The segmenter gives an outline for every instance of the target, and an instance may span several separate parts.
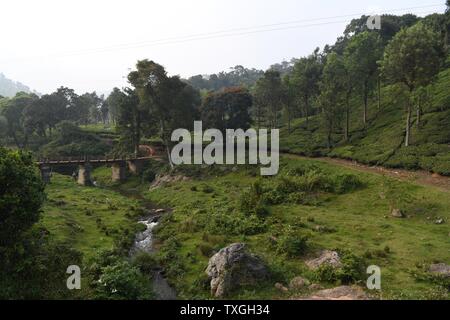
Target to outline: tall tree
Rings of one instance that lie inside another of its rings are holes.
[[[443,56],[443,51],[442,44],[439,40],[439,35],[420,22],[410,28],[401,30],[386,47],[382,64],[382,71],[384,76],[390,81],[404,84],[408,90],[410,99],[407,108],[407,114],[405,136],[405,146],[409,146],[410,142],[410,136],[412,105],[412,101],[414,90],[421,86],[427,86],[439,71]]]
[[[286,114],[288,126],[288,134],[292,133],[291,132],[291,122],[294,115],[294,111],[296,98],[296,89],[295,85],[292,80],[292,77],[288,74],[284,76],[283,81],[284,99],[284,103],[283,103]]]
[[[106,101],[108,108],[108,112],[110,120],[112,123],[116,123],[118,117],[120,105],[120,102],[123,96],[123,93],[119,88],[115,87],[107,98]]]
[[[258,128],[261,126],[262,118],[266,118],[270,127],[275,129],[278,125],[278,117],[284,101],[284,91],[279,71],[269,70],[264,73],[264,76],[257,81],[254,91],[255,102],[256,108],[255,107]]]
[[[363,124],[366,125],[367,121],[368,96],[378,78],[377,74],[378,70],[377,61],[382,57],[382,44],[379,35],[374,32],[365,31],[352,37],[345,50],[345,55],[347,58],[349,71],[358,82],[358,89],[361,93],[363,101]]]
[[[24,111],[27,107],[34,103],[38,98],[35,94],[29,94],[20,92],[13,98],[8,100],[2,110],[2,115],[7,119],[8,134],[14,141],[17,147],[21,149],[26,148],[28,143],[29,133],[30,135],[29,128],[25,127]]]
[[[326,63],[324,67],[322,80],[320,84],[320,94],[318,98],[319,103],[323,110],[323,119],[325,124],[328,148],[332,148],[332,135],[339,126],[342,116],[342,111],[346,96],[347,88],[345,83],[347,78],[347,73],[344,62],[342,57],[334,52],[328,55]]]
[[[115,92],[115,103],[117,103],[117,129],[120,135],[120,146],[126,149],[131,146],[136,157],[139,152],[139,148],[141,137],[143,133],[143,122],[148,116],[148,110],[140,108],[140,104],[139,99],[135,91],[127,88],[122,91]]]
[[[314,53],[305,58],[301,58],[295,63],[292,75],[292,80],[297,90],[302,103],[303,110],[303,114],[307,122],[311,113],[311,102],[315,96],[319,93],[319,83],[322,71],[322,63],[318,47],[314,52]]]
[[[151,116],[152,120],[159,124],[159,135],[166,148],[169,164],[173,166],[170,155],[170,138],[172,130],[181,127],[190,128],[193,124],[193,119],[196,112],[196,105],[199,101],[199,95],[197,91],[189,87],[186,83],[182,82],[178,76],[169,77],[162,66],[152,61],[146,60],[137,61],[136,71],[132,71],[128,76],[128,80],[135,88],[140,102],[138,108],[143,111],[147,110]]]
[[[235,87],[216,92],[211,92],[203,101],[201,109],[201,117],[203,122],[206,127],[220,129],[223,133],[227,129],[237,129],[241,128],[244,130],[249,129],[251,120],[249,112],[252,105],[252,97],[246,88]]]
[[[39,220],[41,206],[45,197],[43,184],[39,176],[30,154],[19,151],[9,151],[0,147],[0,185],[8,187],[0,188],[0,262],[3,252],[2,247],[9,246],[13,244],[23,233]]]

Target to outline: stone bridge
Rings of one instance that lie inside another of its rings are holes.
[[[154,155],[150,156],[140,157],[107,158],[109,157],[90,159],[89,157],[85,157],[76,159],[72,158],[62,158],[54,160],[44,159],[38,161],[37,164],[40,168],[42,180],[46,183],[50,183],[52,172],[52,167],[57,166],[69,166],[78,165],[77,183],[81,185],[88,186],[93,184],[91,177],[92,165],[110,165],[112,169],[112,181],[115,182],[124,181],[126,178],[126,172],[128,169],[130,173],[136,175],[140,174],[146,161],[151,159],[161,161],[161,157]]]

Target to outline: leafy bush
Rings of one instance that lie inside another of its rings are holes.
[[[206,184],[205,184],[203,185],[202,186],[201,191],[205,193],[209,194],[214,192],[214,189],[210,186]]]
[[[404,184],[399,181],[389,178],[383,176],[383,181],[382,185],[384,194],[389,203],[391,210],[395,209],[404,210],[414,201],[414,196],[410,191]]]
[[[429,264],[420,264],[422,265],[418,265],[416,269],[412,269],[408,271],[416,280],[417,281],[432,283],[447,290],[448,293],[450,293],[450,278],[443,275],[441,275],[433,274],[427,271],[429,268]]]
[[[21,236],[23,232],[31,228],[40,218],[40,208],[45,198],[44,187],[38,172],[39,172],[34,164],[30,154],[19,151],[10,151],[0,147],[0,184],[2,187],[0,189],[0,253],[3,246],[7,247],[11,245]]]
[[[156,177],[156,174],[153,168],[148,168],[144,170],[142,174],[142,181],[150,183],[154,181]]]
[[[256,181],[250,188],[241,195],[240,200],[240,209],[246,213],[256,213],[260,216],[266,215],[268,212],[266,205],[277,205],[285,203],[292,203],[310,205],[318,205],[317,195],[324,193],[335,193],[340,194],[353,191],[363,186],[362,182],[356,175],[348,174],[328,174],[320,170],[316,170],[315,166],[306,167],[306,168],[300,166],[287,171],[284,173],[295,172],[299,174],[291,176],[283,174],[276,178]]]
[[[242,212],[248,215],[255,214],[258,216],[263,216],[268,215],[269,211],[265,204],[263,197],[264,192],[263,188],[263,184],[261,180],[257,180],[257,181],[253,183],[249,189],[243,192],[239,200],[239,206]]]
[[[72,299],[77,298],[80,293],[80,290],[71,291],[67,290],[66,283],[68,275],[66,272],[68,265],[82,265],[82,254],[74,249],[70,245],[59,242],[55,242],[54,238],[50,236],[48,231],[36,224],[29,230],[25,232],[15,245],[15,246],[9,249],[1,248],[0,253],[0,299]]]
[[[363,186],[363,184],[360,179],[356,176],[352,174],[339,174],[332,177],[333,181],[333,186],[334,192],[338,194],[342,194],[356,190]]]
[[[201,254],[206,257],[210,257],[214,251],[214,249],[210,244],[203,242],[198,245],[198,248]]]
[[[41,156],[52,158],[76,156],[86,156],[84,155],[95,156],[97,155],[102,156],[108,153],[112,148],[95,135],[84,131],[72,123],[67,121],[62,121],[57,128],[57,133],[51,142],[42,147],[41,152]]]
[[[158,269],[158,264],[156,258],[151,254],[144,252],[140,251],[134,256],[132,261],[132,265],[138,268],[143,274],[150,275],[157,269]]]
[[[148,299],[153,296],[149,290],[150,285],[149,284],[148,278],[144,277],[138,268],[125,261],[121,261],[115,264],[103,267],[96,289],[100,299],[115,299],[119,300],[128,299],[134,300],[141,299]]]
[[[280,254],[285,254],[290,257],[294,257],[303,255],[306,251],[308,247],[308,237],[295,230],[291,226],[287,226],[283,233],[278,238],[276,244],[276,252]]]
[[[365,269],[366,263],[364,259],[357,256],[350,252],[346,250],[337,250],[341,260],[342,267],[337,268],[332,266],[328,264],[323,264],[316,269],[314,275],[317,281],[326,282],[331,283],[338,282],[342,284],[348,284],[363,280],[365,276]]]
[[[185,270],[184,261],[183,257],[180,254],[178,250],[181,245],[179,240],[175,236],[171,236],[164,242],[157,254],[158,259],[164,269],[166,273],[169,278],[174,277],[178,277],[184,274]]]

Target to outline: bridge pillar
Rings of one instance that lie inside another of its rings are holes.
[[[127,161],[129,170],[132,174],[137,175],[138,175],[142,172],[144,165],[143,161],[141,160],[137,160],[129,160]]]
[[[125,180],[126,178],[126,167],[125,162],[120,161],[122,162],[117,162],[112,164],[112,181],[115,182],[120,182]]]
[[[92,185],[91,174],[92,168],[90,164],[90,163],[87,162],[83,164],[79,164],[78,177],[77,183],[84,186],[90,186]]]
[[[49,166],[44,165],[40,167],[41,177],[43,182],[46,184],[50,183],[51,179],[51,167]]]

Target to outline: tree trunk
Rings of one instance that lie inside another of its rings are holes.
[[[309,98],[308,100],[308,95],[305,95],[304,98],[305,108],[305,112],[306,124],[308,124],[309,118],[309,109],[308,102]]]
[[[378,99],[378,111],[382,110],[381,109],[381,81],[380,76],[379,74],[377,79]]]
[[[367,81],[364,85],[364,95],[363,99],[364,101],[363,118],[363,122],[364,126],[366,125],[367,121],[367,113],[368,95],[368,91],[367,87],[368,87]]]
[[[11,135],[12,136],[15,143],[18,148],[21,149],[21,146],[15,133],[13,131]]]
[[[348,141],[349,137],[349,119],[350,113],[349,102],[347,98],[346,113],[346,117],[345,134],[345,138],[344,136],[345,141]]]
[[[288,133],[290,136],[291,130],[291,113],[290,106],[288,106],[288,111],[287,109],[288,113]]]
[[[408,147],[410,143],[410,136],[411,118],[411,105],[412,104],[408,103],[407,117],[406,124],[406,128],[405,143],[405,147]]]
[[[327,139],[328,149],[331,150],[331,129],[329,129],[327,133]]]
[[[140,141],[141,135],[140,137],[141,131],[140,115],[139,112],[136,116],[136,121],[135,134],[134,149],[135,157],[137,158],[139,155],[139,149]]]
[[[417,127],[418,129],[420,128],[421,116],[421,104],[420,97],[418,103],[418,104],[416,112],[417,123]]]

